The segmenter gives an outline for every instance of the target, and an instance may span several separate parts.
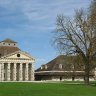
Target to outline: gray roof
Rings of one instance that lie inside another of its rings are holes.
[[[61,55],[57,57],[46,64],[42,65],[43,68],[39,68],[36,70],[35,71],[35,76],[74,76],[72,75],[77,76],[84,76],[85,74],[84,65],[82,61],[82,59],[77,56],[71,56]],[[88,75],[93,76],[94,74],[94,72],[90,72],[90,74]],[[59,65],[62,64],[62,68],[59,68]],[[96,66],[96,65],[92,64],[94,65],[90,67],[92,67]],[[74,64],[74,69],[73,67]],[[47,69],[46,67],[47,65]]]
[[[8,38],[0,42],[12,43],[18,43]]]
[[[9,46],[0,46],[0,57],[6,55],[10,54],[16,51],[17,51],[21,50],[17,47]]]
[[[83,63],[79,63],[82,61],[78,62],[77,56],[69,56],[61,55],[57,57],[46,64],[42,65],[42,69],[41,67],[36,70],[36,72],[41,71],[69,71],[73,70],[72,66],[74,65],[74,70],[77,71],[83,71],[84,70],[84,66],[81,64]],[[60,63],[62,66],[62,68],[59,67]],[[47,69],[46,67],[47,65]]]
[[[4,46],[0,45],[0,57],[2,57],[2,56],[10,54],[16,51],[17,51],[21,50],[17,47],[15,46]],[[11,43],[18,43],[10,39],[6,39],[0,42]]]

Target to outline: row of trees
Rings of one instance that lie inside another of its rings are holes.
[[[90,6],[86,12],[84,9],[79,9],[75,10],[75,14],[73,18],[70,18],[65,16],[61,14],[60,13],[57,17],[57,23],[56,28],[57,30],[55,36],[55,44],[64,54],[67,53],[65,54],[80,55],[77,57],[81,58],[85,67],[85,83],[88,84],[89,84],[89,74],[92,69],[92,67],[91,67],[93,63],[94,59],[94,58],[96,55],[96,0],[93,0],[90,5]]]

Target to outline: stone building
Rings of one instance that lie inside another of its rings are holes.
[[[67,56],[61,55],[57,57],[46,64],[41,65],[41,67],[36,70],[35,71],[35,79],[38,80],[48,80],[61,81],[59,80],[68,81],[75,81],[73,80],[78,81],[83,81],[85,76],[84,70],[84,66],[81,61],[81,59],[79,64],[79,61],[76,56]],[[96,70],[92,70],[94,71],[91,71],[90,76],[90,80],[96,80]]]
[[[7,39],[5,40],[0,42],[0,81],[30,81],[34,80],[34,65],[35,59],[27,53],[21,50],[17,47],[17,42],[14,41],[9,39]]]

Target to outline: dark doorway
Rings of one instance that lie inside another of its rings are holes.
[[[74,75],[72,78],[72,81],[76,80],[75,79]]]
[[[60,75],[60,81],[62,81],[62,77]]]

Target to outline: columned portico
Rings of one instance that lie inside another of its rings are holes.
[[[0,81],[30,81],[34,80],[34,72],[33,74],[34,71],[33,70],[32,63],[21,63],[23,62],[19,63],[21,62],[17,63],[19,62],[15,63],[9,63],[11,62],[7,63],[4,63],[0,64],[0,70],[1,68],[0,73]]]

